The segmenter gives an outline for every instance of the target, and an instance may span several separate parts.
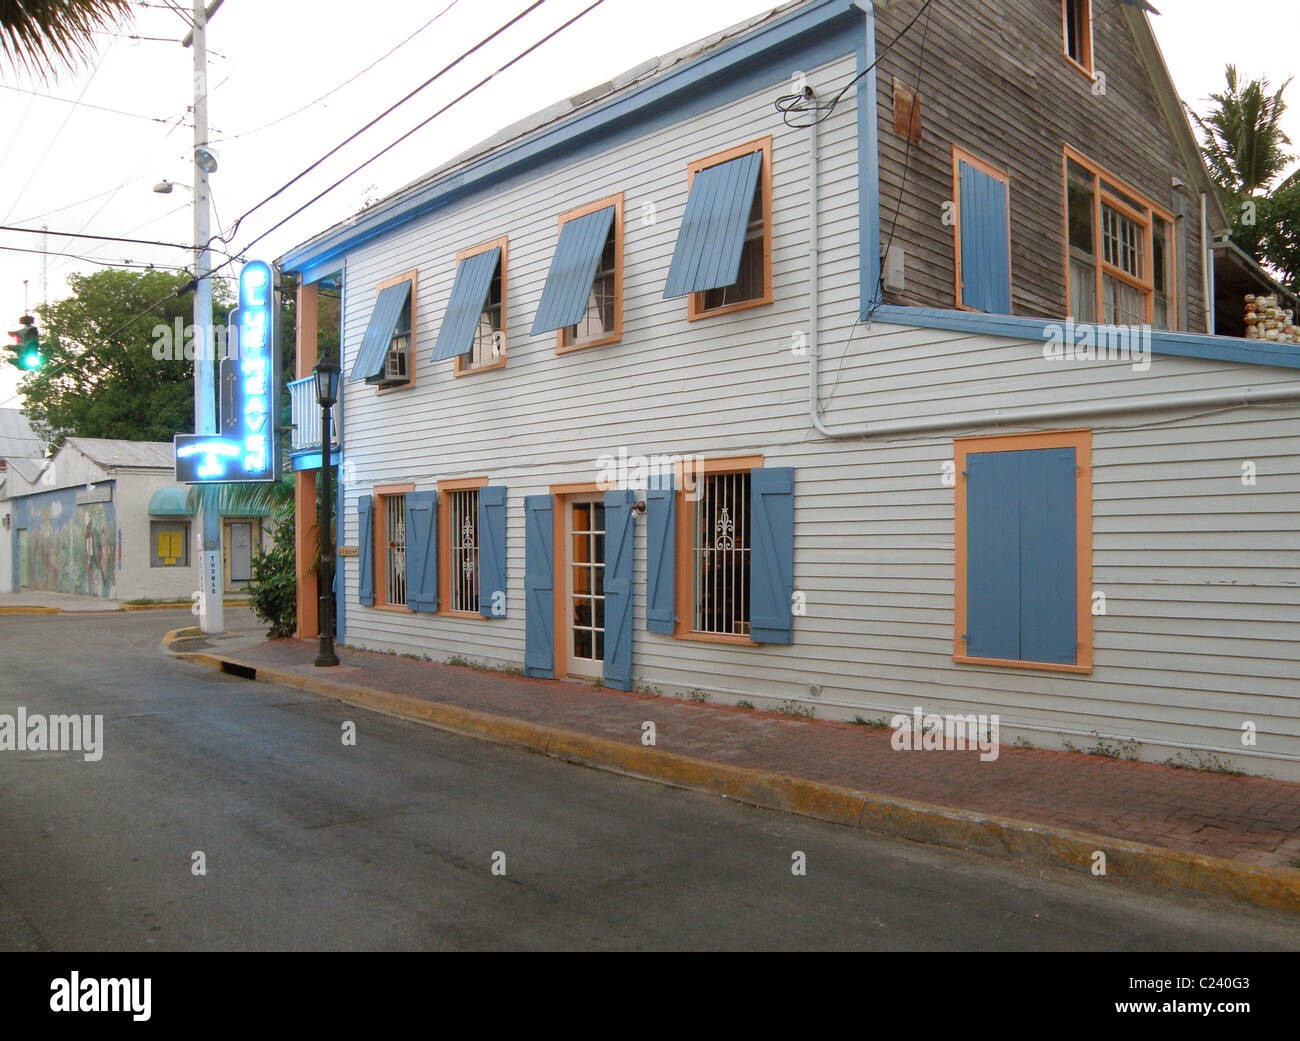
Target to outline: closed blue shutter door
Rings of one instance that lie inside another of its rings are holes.
[[[577,324],[587,312],[590,293],[615,213],[612,206],[566,222],[561,229],[556,251],[550,267],[535,321],[530,334],[536,335]]]
[[[966,460],[966,474],[967,652],[972,657],[1020,660],[1020,493],[1019,464],[1013,452],[971,453]]]
[[[657,481],[652,477],[646,492],[646,627],[648,631],[671,635],[675,629],[675,495],[672,475],[662,475]]]
[[[762,164],[762,153],[758,151],[699,171],[693,179],[665,285],[664,298],[680,297],[695,292],[732,285],[737,281],[746,231]]]
[[[480,615],[490,618],[506,617],[506,538],[505,513],[507,490],[505,486],[490,486],[479,489],[479,557],[480,579],[479,593]]]
[[[408,280],[384,289],[379,294],[354,365],[349,376],[349,382],[371,379],[380,377],[396,326],[410,293],[412,283]]]
[[[989,313],[1011,314],[1011,304],[1007,184],[961,161],[959,182],[961,192],[960,207],[961,230],[962,302],[965,306]]]
[[[455,281],[434,349],[434,360],[442,361],[471,352],[474,342],[474,335],[487,300],[492,280],[496,272],[501,252],[498,246],[487,251],[464,259],[458,264]]]
[[[373,606],[375,601],[373,573],[372,496],[360,496],[358,504],[358,530],[359,598],[362,605]]]
[[[605,492],[605,522],[606,526],[604,583],[605,595],[605,624],[603,682],[607,686],[626,691],[631,689],[632,661],[632,588],[634,533],[634,513],[631,507],[636,500],[636,492],[624,489]]]
[[[438,611],[437,540],[437,497],[434,491],[406,493],[406,604],[411,610],[421,612],[434,612]]]
[[[1077,586],[1076,463],[1074,447],[1020,452],[1020,525],[1021,565],[1020,572],[1021,640],[1020,655],[1023,660],[1061,664],[1077,664]]]
[[[794,486],[793,469],[786,467],[759,468],[751,471],[750,638],[757,642],[792,644],[793,622],[793,556],[794,534],[793,501]]]
[[[549,495],[525,496],[525,671],[527,675],[554,678],[554,561],[553,498]]]

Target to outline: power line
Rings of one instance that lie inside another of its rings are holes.
[[[356,131],[351,134],[276,190],[239,216],[231,225],[230,237],[237,235],[241,221],[278,196],[344,147],[445,74],[542,5],[547,0],[536,0],[532,4],[419,85]]]
[[[70,120],[76,111],[76,106],[81,103],[81,99],[101,68],[105,59],[115,44],[113,40],[101,53],[95,64],[93,71],[83,86],[73,107],[68,113],[38,160],[23,187],[14,197],[3,219],[8,219],[17,204],[29,186]]]
[[[0,88],[34,96],[40,98],[57,101],[95,110],[157,123],[168,124],[170,120],[97,105],[91,103],[65,98],[0,83]]]
[[[400,136],[384,148],[374,154],[250,242],[238,252],[242,255],[253,246],[325,196],[361,170],[375,161],[496,77],[523,59],[603,3],[605,0],[595,0],[590,5],[470,88]],[[236,258],[232,257],[212,270],[215,272]]]
[[[26,228],[8,225],[0,225],[0,231],[8,231],[32,234],[47,234],[55,237],[72,238],[80,238],[111,242],[119,242],[132,244],[151,245],[193,251],[195,247],[191,244],[182,244],[156,240],[138,239],[121,236],[107,236],[81,232],[44,231],[40,229]]]
[[[114,267],[152,269],[187,270],[185,266],[136,262],[126,259],[114,261],[98,259],[91,257],[56,251],[42,250],[0,245],[0,251],[15,252],[69,258],[106,267]]]
[[[211,143],[215,144],[252,135],[274,126],[321,103],[371,70],[418,36],[454,7],[460,0],[454,0],[409,35],[363,69],[309,103],[275,119],[252,129],[213,139]]]

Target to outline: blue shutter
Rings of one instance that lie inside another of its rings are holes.
[[[441,361],[468,353],[473,349],[474,335],[487,300],[492,280],[496,272],[501,253],[499,246],[487,251],[464,259],[458,264],[455,281],[434,349],[434,360]]]
[[[524,498],[525,518],[525,673],[530,676],[554,678],[554,522],[553,497],[549,495],[532,495]]]
[[[382,290],[379,294],[354,365],[349,376],[349,382],[371,379],[380,377],[396,326],[406,304],[412,283],[408,280]]]
[[[1008,193],[1007,184],[960,160],[960,237],[962,280],[962,304],[986,313],[1011,314],[1010,263],[1008,229]]]
[[[672,474],[665,474],[657,481],[652,477],[646,492],[646,630],[671,635],[675,630],[676,615],[675,598],[675,494]]]
[[[699,171],[693,179],[665,285],[664,298],[680,297],[695,292],[732,285],[737,281],[746,231],[762,164],[762,152],[758,151]]]
[[[615,212],[611,206],[566,222],[561,229],[558,244],[550,267],[536,318],[531,330],[532,336],[577,324],[587,312],[590,294]]]
[[[637,497],[635,491],[623,489],[605,492],[605,567],[604,572],[605,618],[603,681],[606,686],[626,691],[631,689],[633,616],[632,607],[632,593],[634,530],[634,512],[632,507]]]
[[[793,631],[793,550],[794,530],[793,507],[794,480],[792,467],[758,468],[751,471],[750,638],[757,642],[791,644]]]
[[[359,598],[362,605],[373,606],[375,601],[373,573],[373,550],[372,523],[373,513],[371,496],[360,496],[358,503],[359,532],[358,536]]]
[[[1021,462],[1020,485],[1020,547],[1021,659],[1028,661],[1063,664],[1077,664],[1077,588],[1076,463],[1074,447],[1017,452]]]
[[[1019,463],[1014,452],[972,453],[966,459],[966,600],[966,653],[972,657],[1020,660],[1020,492]]]
[[[438,611],[437,493],[432,491],[406,493],[405,498],[406,522],[406,606],[414,611],[434,613]]]
[[[505,515],[507,492],[506,486],[489,486],[479,489],[478,503],[479,601],[479,613],[486,618],[501,618],[506,616],[506,538]]]

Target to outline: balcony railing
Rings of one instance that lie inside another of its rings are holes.
[[[313,376],[293,381],[288,384],[291,402],[291,420],[293,427],[291,446],[293,451],[319,449],[321,440],[321,407],[316,397],[315,382]],[[331,443],[336,446],[338,442],[338,404],[331,413]]]

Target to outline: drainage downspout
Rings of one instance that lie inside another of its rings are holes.
[[[1215,325],[1214,302],[1211,286],[1212,274],[1212,254],[1209,241],[1208,220],[1208,206],[1207,193],[1203,191],[1200,194],[1200,212],[1201,222],[1200,229],[1202,253],[1202,274],[1206,329],[1207,334],[1213,334]]]
[[[809,128],[809,305],[810,417],[813,428],[825,438],[834,439],[936,434],[942,431],[1026,424],[1043,425],[1066,421],[1080,421],[1099,417],[1194,408],[1212,409],[1258,404],[1300,401],[1300,383],[1264,388],[1242,388],[1226,391],[1211,391],[1143,397],[1119,402],[1109,401],[1037,408],[989,409],[915,419],[895,420],[844,428],[832,428],[823,418],[819,393],[820,386],[819,353],[819,147],[818,128],[815,120]],[[1207,210],[1206,195],[1202,193],[1202,247],[1206,246]],[[1207,260],[1203,260],[1203,279],[1208,307],[1211,303]],[[868,21],[868,61],[874,60],[874,43]],[[875,190],[879,177],[868,188]]]

